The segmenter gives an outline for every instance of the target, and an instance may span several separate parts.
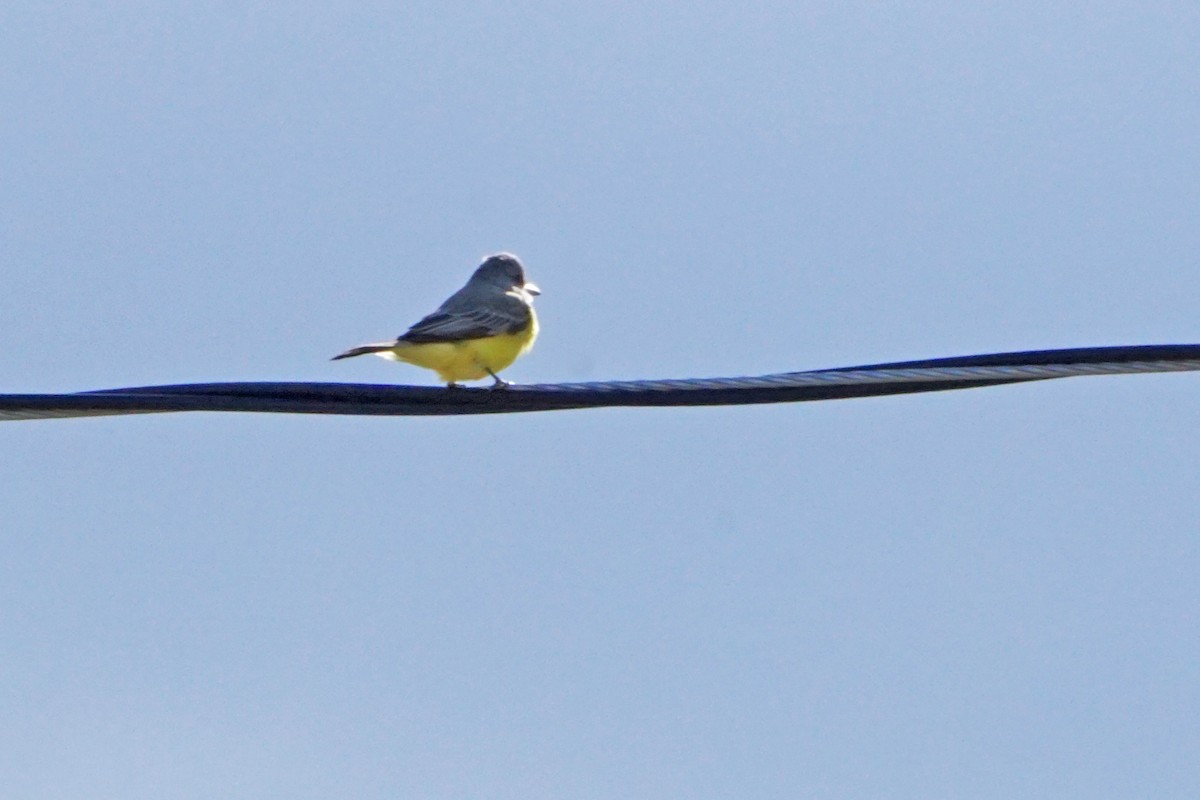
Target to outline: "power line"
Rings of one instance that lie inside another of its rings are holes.
[[[0,394],[0,421],[190,411],[292,413],[394,416],[416,416],[507,413],[607,407],[735,405],[829,400],[953,390],[1078,376],[1200,371],[1200,344],[1063,349],[977,355],[745,377],[514,385],[506,389],[327,383],[269,382],[192,384],[125,388],[65,394]]]

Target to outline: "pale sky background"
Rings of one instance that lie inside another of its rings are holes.
[[[1083,379],[921,396],[748,408],[607,410],[433,420],[196,414],[0,424],[0,783],[6,800],[72,798],[1192,798],[1200,796],[1200,376],[1183,375]],[[288,380],[436,383],[432,374],[374,359],[329,363],[346,346],[396,335],[458,287],[485,253],[513,250],[541,286],[542,340],[505,375],[516,382],[734,375],[1018,349],[1200,341],[1200,6],[1194,3],[428,3],[424,4],[59,2],[0,6],[0,392],[53,392],[172,382]]]

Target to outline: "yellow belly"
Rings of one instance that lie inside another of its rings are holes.
[[[537,317],[532,317],[530,324],[525,330],[512,334],[450,342],[415,344],[400,342],[395,348],[378,353],[381,357],[408,363],[435,371],[444,381],[451,383],[488,377],[489,373],[498,373],[513,363],[518,357],[531,348],[538,333]]]

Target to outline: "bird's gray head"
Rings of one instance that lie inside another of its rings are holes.
[[[506,290],[514,288],[523,289],[530,294],[535,295],[540,294],[538,287],[526,280],[523,266],[516,256],[508,253],[499,253],[486,258],[472,276],[472,280],[483,281],[500,287]]]

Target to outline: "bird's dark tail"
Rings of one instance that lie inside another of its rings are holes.
[[[366,354],[371,354],[390,350],[395,346],[395,342],[390,342],[386,343],[380,343],[368,344],[352,348],[338,355],[334,356],[331,360],[337,360],[354,357]]]

